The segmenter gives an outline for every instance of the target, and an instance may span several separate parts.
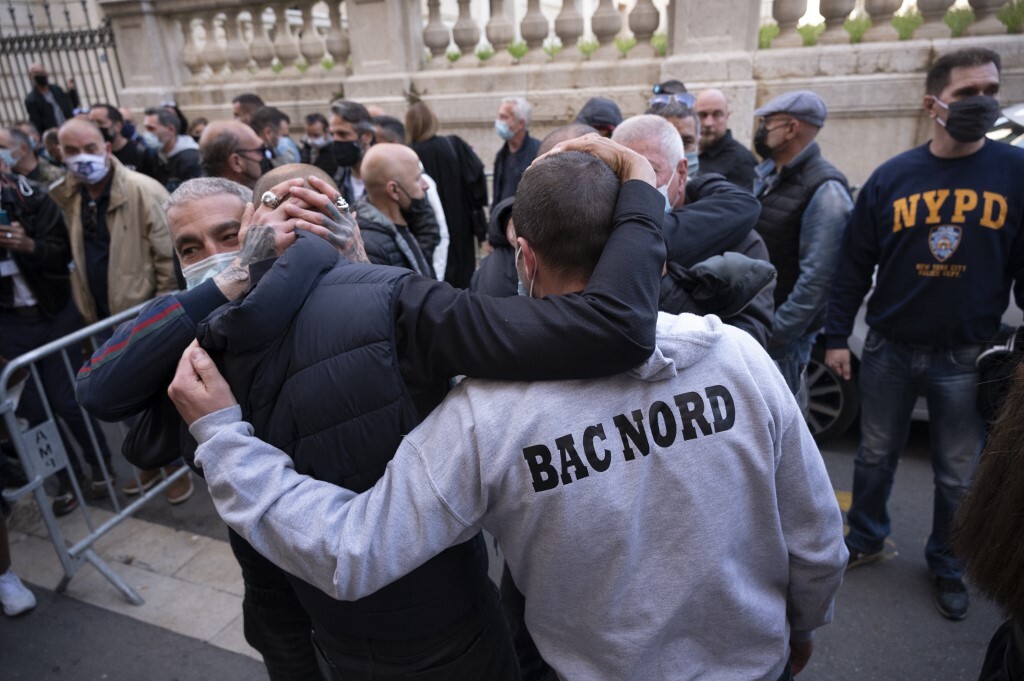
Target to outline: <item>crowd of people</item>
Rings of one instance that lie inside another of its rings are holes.
[[[977,358],[996,333],[1011,290],[1024,302],[1024,152],[985,138],[999,111],[1000,57],[973,47],[938,58],[926,76],[924,108],[932,123],[932,140],[881,165],[857,194],[815,141],[829,116],[825,101],[810,89],[783,93],[756,109],[755,156],[730,133],[728,96],[714,88],[691,94],[679,80],[655,84],[645,113],[625,118],[615,101],[597,96],[542,140],[530,134],[531,106],[524,96],[501,99],[493,127],[503,144],[494,159],[492,185],[473,146],[444,128],[426,101],[411,102],[403,119],[345,98],[305,118],[299,145],[288,115],[249,92],[233,99],[233,120],[188,120],[172,102],[148,108],[138,129],[129,110],[102,103],[80,108],[74,88],[54,85],[42,65],[32,66],[27,120],[0,130],[0,169],[6,225],[0,225],[0,357],[8,359],[149,300],[140,312],[91,352],[73,385],[56,358],[38,366],[47,399],[85,455],[59,474],[51,511],[64,516],[80,505],[71,478],[93,499],[112,493],[112,454],[101,433],[90,447],[86,418],[130,423],[125,457],[141,470],[120,491],[137,495],[186,464],[205,479],[243,574],[245,638],[262,655],[272,680],[375,678],[516,679],[793,678],[811,659],[814,630],[830,621],[844,571],[880,559],[890,529],[887,505],[915,399],[927,389],[935,482],[934,526],[925,551],[937,610],[949,620],[963,620],[969,608],[963,562],[1013,617],[994,637],[986,670],[1021,670],[1021,589],[991,566],[991,548],[974,539],[987,508],[1021,514],[991,472],[1020,469],[1003,452],[984,455],[980,486],[958,520],[987,436],[977,408]],[[866,319],[871,329],[859,362],[862,416],[848,533],[806,420],[810,351],[823,335],[828,367],[850,380],[849,334],[877,267]],[[4,534],[0,536],[0,599],[9,616],[31,608],[30,594],[12,572]],[[499,591],[489,578],[481,529],[498,539],[506,562]],[[46,418],[40,397],[28,383],[16,411],[27,426]],[[186,502],[196,483],[186,474],[167,487],[168,503]],[[991,541],[1020,544],[1008,519]],[[1012,448],[1007,418],[993,441]]]

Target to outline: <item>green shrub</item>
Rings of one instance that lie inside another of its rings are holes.
[[[866,14],[860,14],[853,17],[849,18],[844,22],[843,27],[850,36],[850,41],[853,45],[862,41],[865,34],[872,26],[871,18]]]
[[[542,47],[542,49],[549,58],[553,59],[556,55],[562,51],[563,47],[560,39],[556,37],[548,40]]]
[[[915,9],[903,15],[898,14],[894,15],[891,23],[896,30],[899,36],[899,40],[909,40],[913,34],[924,22],[923,15]]]
[[[780,29],[777,23],[772,22],[762,23],[759,29],[758,38],[758,47],[761,49],[769,49],[773,40],[779,35]]]
[[[459,60],[461,56],[461,52],[457,49],[451,49],[446,52],[446,57],[450,63],[454,63]]]
[[[320,61],[321,67],[325,70],[331,70],[336,64],[335,60],[330,54],[326,54]]]
[[[495,53],[493,49],[490,45],[485,45],[478,48],[475,53],[477,57],[480,61],[484,62],[488,60],[493,57]]]
[[[975,19],[975,14],[969,7],[965,8],[959,8],[951,7],[947,12],[944,18],[944,22],[950,28],[952,37],[959,37],[963,36],[967,28]]]
[[[1024,0],[1009,0],[1003,7],[999,9],[996,16],[1007,28],[1007,32],[1014,34],[1024,32]]]
[[[577,47],[585,59],[589,59],[600,47],[600,43],[596,40],[585,40],[581,37],[577,43]]]
[[[627,56],[628,52],[636,46],[637,42],[636,38],[633,36],[628,37],[617,37],[614,41],[615,46],[622,56],[623,57]]]
[[[662,33],[660,34],[655,34],[651,40],[651,44],[655,51],[656,55],[662,57],[667,54],[668,46],[668,38],[667,34]]]
[[[526,42],[521,40],[510,43],[507,50],[514,59],[519,60],[523,58],[528,52],[529,48]]]
[[[825,29],[824,23],[818,24],[807,24],[797,27],[797,32],[801,35],[804,46],[812,46],[816,45],[819,37]]]

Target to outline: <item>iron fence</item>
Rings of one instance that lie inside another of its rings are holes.
[[[65,26],[60,27],[54,22],[52,2],[39,3],[45,15],[45,23],[40,27],[30,7],[26,17],[20,18],[12,0],[6,6],[11,19],[0,37],[0,114],[6,125],[27,118],[23,100],[30,87],[29,68],[33,63],[41,63],[47,68],[53,82],[67,90],[73,85],[83,106],[100,103],[119,104],[118,94],[124,83],[113,31],[109,19],[104,18],[93,27],[86,0],[80,2],[86,26],[74,26],[69,6],[65,4],[62,9]]]

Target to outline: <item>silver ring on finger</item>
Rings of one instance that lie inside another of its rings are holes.
[[[348,202],[344,198],[344,197],[339,195],[334,202],[336,206],[341,212],[345,212],[349,210],[349,206]]]
[[[279,206],[281,201],[279,197],[278,197],[270,191],[265,191],[262,196],[260,200],[262,204],[267,206],[271,208],[271,209],[275,209]]]
[[[13,238],[13,233],[9,231],[8,230],[5,234],[5,238],[9,240]]]

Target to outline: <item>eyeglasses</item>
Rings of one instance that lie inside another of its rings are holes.
[[[236,149],[233,153],[239,154],[256,152],[261,154],[264,158],[271,159],[272,157],[272,153],[269,148],[265,146],[262,146],[257,148],[243,149]]]
[[[665,105],[676,102],[692,109],[696,101],[693,95],[689,93],[677,93],[675,94],[657,94],[649,100],[649,106],[658,106]]]

